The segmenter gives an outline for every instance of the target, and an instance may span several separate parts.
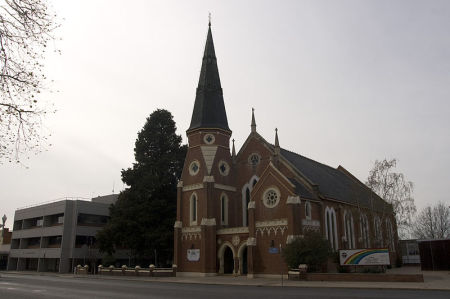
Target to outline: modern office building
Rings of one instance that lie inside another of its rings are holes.
[[[95,235],[107,222],[109,215],[109,206],[117,200],[118,194],[114,194],[95,198],[90,201],[75,199],[67,199],[16,210],[15,214],[10,253],[8,263],[8,270],[46,271],[65,273],[71,272],[76,265],[80,264],[93,266],[99,263],[102,255],[96,247]]]

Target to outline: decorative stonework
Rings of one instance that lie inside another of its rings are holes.
[[[247,246],[256,246],[256,238],[252,237],[251,237],[247,239]]]
[[[182,222],[180,221],[175,221],[174,226],[174,228],[182,228]]]
[[[220,239],[217,239],[217,244],[220,245],[222,244],[222,239],[218,238]]]
[[[249,231],[248,227],[235,227],[231,228],[226,228],[217,230],[216,234],[219,235],[237,234],[240,234],[249,233]]]
[[[182,191],[191,191],[199,189],[201,189],[205,186],[201,183],[197,184],[195,184],[184,186],[182,189]]]
[[[220,184],[215,183],[214,186],[217,189],[219,189],[227,191],[232,191],[232,192],[236,191],[236,188],[235,187],[226,185]]]
[[[181,180],[179,180],[177,184],[177,188],[183,187],[183,181]]]
[[[248,209],[255,209],[255,205],[256,205],[255,201],[250,201],[248,204]]]
[[[194,240],[201,239],[201,228],[198,226],[193,226],[191,227],[186,227],[182,228],[182,239],[185,240]]]
[[[216,219],[214,218],[202,218],[201,223],[202,226],[215,226],[216,224]]]
[[[302,224],[303,226],[320,227],[320,221],[316,220],[312,220],[304,219],[302,220]]]
[[[301,202],[300,197],[298,196],[288,196],[286,203],[287,204],[300,204]]]
[[[288,244],[292,243],[295,239],[302,238],[303,238],[303,235],[288,235],[287,237],[286,244]]]
[[[206,134],[203,139],[204,142],[209,145],[214,144],[215,140],[215,139],[214,135],[210,134]]]
[[[209,183],[213,183],[215,181],[213,176],[204,176],[203,182],[206,183],[211,182]]]
[[[219,173],[223,176],[227,176],[229,174],[230,168],[229,164],[225,161],[221,160],[218,164]]]
[[[278,204],[280,200],[280,192],[277,187],[272,186],[272,187],[267,188],[263,194],[262,199],[264,205],[268,208],[272,208],[278,205]]]
[[[253,166],[255,166],[259,164],[261,160],[261,156],[257,153],[253,153],[249,155],[248,159],[248,163]]]
[[[195,176],[199,172],[200,168],[200,164],[198,160],[195,160],[191,162],[189,166],[189,173],[191,176]]]
[[[213,163],[217,150],[218,147],[216,146],[201,146],[201,149],[206,166],[208,174],[208,176],[211,172],[211,170]]]
[[[273,232],[275,236],[276,236],[279,231],[283,236],[285,230],[287,230],[287,219],[280,219],[278,220],[264,221],[260,221],[255,223],[256,229],[256,233],[258,233],[259,232],[263,237],[266,232],[269,237],[272,232]]]
[[[232,243],[236,248],[240,243],[240,237],[237,235],[236,235],[232,237]]]

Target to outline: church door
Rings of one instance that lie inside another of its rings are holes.
[[[246,275],[248,274],[248,270],[247,253],[247,248],[246,246],[243,250],[242,257],[242,268],[241,273],[242,275]]]
[[[232,274],[234,269],[234,261],[232,249],[227,246],[225,249],[224,254],[224,274]]]

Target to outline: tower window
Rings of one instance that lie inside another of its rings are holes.
[[[305,202],[305,215],[306,219],[310,220],[311,218],[311,205],[309,201]]]
[[[190,224],[192,225],[196,225],[197,223],[197,197],[196,193],[194,193],[191,195],[190,202]]]
[[[222,194],[221,197],[220,202],[221,200],[221,224],[223,225],[227,225],[228,223],[228,197],[224,194]]]

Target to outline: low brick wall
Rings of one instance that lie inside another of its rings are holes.
[[[397,274],[375,273],[311,273],[301,274],[297,271],[289,271],[288,276],[290,280],[322,281],[353,281],[376,282],[424,282],[423,275],[421,274]]]
[[[109,267],[105,267],[99,266],[98,269],[98,274],[101,275],[125,276],[134,276],[167,277],[175,277],[177,270],[177,266],[173,264],[172,268],[154,268],[156,267],[142,268],[138,267],[134,268],[129,268],[124,266],[120,268]]]

